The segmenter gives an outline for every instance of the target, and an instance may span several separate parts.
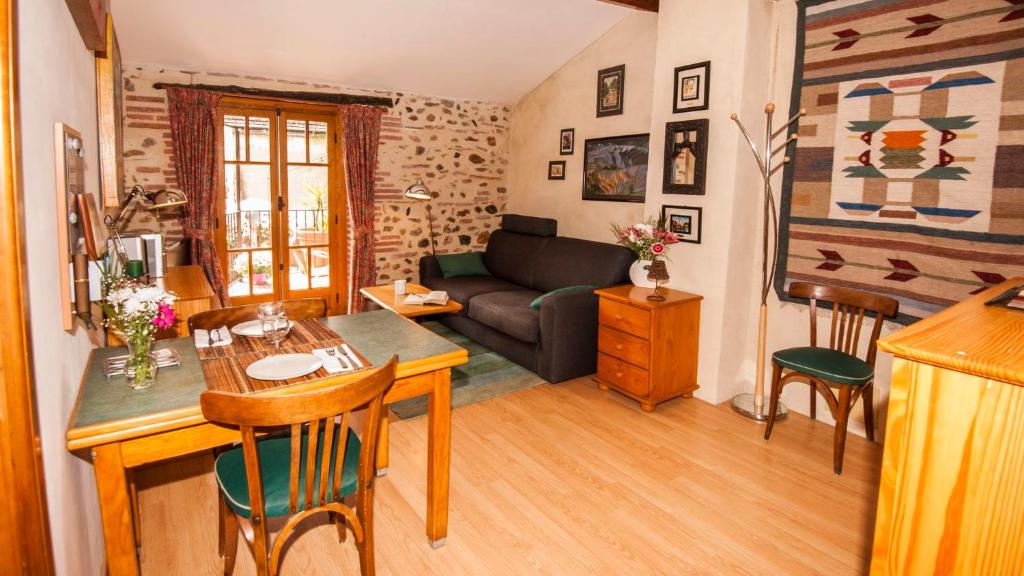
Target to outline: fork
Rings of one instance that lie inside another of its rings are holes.
[[[341,355],[336,346],[324,348],[328,356],[335,358],[339,361],[339,365],[341,365],[343,370],[355,370],[345,357]]]

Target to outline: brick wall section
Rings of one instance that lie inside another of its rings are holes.
[[[509,149],[510,107],[500,103],[448,99],[409,94],[368,91],[319,83],[212,72],[183,71],[147,65],[127,65],[124,70],[124,145],[126,189],[137,183],[151,189],[177,186],[165,91],[152,88],[155,82],[219,84],[230,84],[269,89],[334,92],[388,96],[398,101],[396,106],[383,116],[375,196],[375,230],[378,280],[381,284],[401,278],[417,281],[419,256],[431,253],[425,203],[405,200],[403,190],[421,177],[436,198],[431,202],[438,254],[481,250],[506,209]],[[158,215],[139,209],[130,214],[129,232],[161,230],[170,241],[181,237],[181,229],[173,213]]]

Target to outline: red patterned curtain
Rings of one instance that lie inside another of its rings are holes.
[[[346,170],[349,205],[353,227],[353,262],[350,280],[350,311],[358,312],[365,310],[365,299],[357,293],[361,288],[374,285],[376,281],[376,269],[374,239],[374,191],[382,109],[378,107],[352,105],[343,107]]]
[[[167,87],[169,114],[175,156],[178,184],[188,197],[188,201],[184,226],[185,236],[190,239],[192,262],[203,268],[212,288],[225,306],[228,302],[226,286],[214,242],[214,229],[216,201],[217,137],[217,103],[220,95],[209,91],[178,87]]]

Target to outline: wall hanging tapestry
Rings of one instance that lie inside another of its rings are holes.
[[[805,108],[808,114],[799,121],[799,139],[784,175],[779,273],[775,284],[781,298],[790,281],[805,280],[858,288],[899,298],[901,323],[909,323],[1013,276],[1024,276],[1024,3],[1012,0],[802,0],[799,5],[792,115]]]

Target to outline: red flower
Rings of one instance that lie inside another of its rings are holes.
[[[167,304],[159,304],[156,317],[153,318],[152,322],[157,328],[166,329],[172,327],[176,317],[173,307]]]
[[[651,245],[651,251],[654,255],[658,255],[662,254],[665,250],[665,244],[661,242],[657,242]]]

